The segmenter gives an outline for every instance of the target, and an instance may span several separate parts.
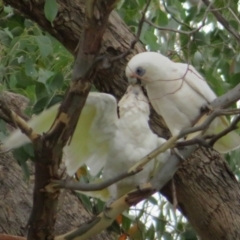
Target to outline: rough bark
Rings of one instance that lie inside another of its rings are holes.
[[[30,181],[26,182],[23,178],[23,174],[21,168],[13,158],[11,153],[4,154],[0,154],[0,240],[21,240],[27,238],[16,238],[4,236],[4,238],[1,234],[9,234],[17,236],[24,236],[28,233],[26,228],[32,208],[32,202],[34,178],[34,172],[33,167],[29,162],[29,167],[31,171]],[[63,234],[69,231],[92,218],[92,216],[83,206],[75,194],[65,190],[61,195],[59,202],[57,220],[55,226],[56,234],[58,235]],[[20,95],[6,92],[2,94],[13,109],[18,106],[18,111],[25,109],[28,100]],[[106,232],[100,234],[92,239],[96,240],[107,239],[116,239],[110,234]]]
[[[218,153],[208,150],[198,150],[192,157],[185,161],[175,176],[175,182],[177,190],[177,197],[179,204],[179,208],[188,219],[200,237],[205,240],[220,239],[240,239],[240,234],[239,223],[240,219],[239,196],[240,192],[238,183],[224,161]],[[84,12],[83,4],[79,1],[58,1],[59,7],[59,12],[53,26],[45,19],[43,11],[43,1],[4,0],[4,2],[11,5],[26,16],[39,24],[43,29],[47,31],[56,38],[73,54],[82,31]],[[128,48],[134,37],[115,12],[110,17],[108,28],[103,38],[104,40],[101,52],[107,53],[110,57],[121,53]],[[124,78],[124,69],[128,60],[131,56],[122,59],[109,69],[99,68],[97,73],[97,77],[94,83],[97,88],[101,91],[111,93],[118,98],[123,94],[127,84]],[[161,135],[166,135],[166,130],[154,113],[151,122],[153,129]],[[171,184],[165,186],[162,192],[170,201],[172,198]],[[137,44],[134,53],[139,52],[144,50],[143,46]]]
[[[240,212],[239,210],[240,204],[239,200],[240,196],[240,191],[239,184],[223,158],[215,151],[211,151],[200,149],[193,154],[188,160],[183,162],[177,173],[174,177],[174,181],[177,194],[177,199],[180,211],[185,215],[198,235],[203,239],[223,239],[225,240],[240,239]],[[172,202],[171,189],[171,183],[169,183],[160,191]]]

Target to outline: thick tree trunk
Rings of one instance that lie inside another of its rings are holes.
[[[199,149],[186,161],[184,161],[174,177],[174,181],[177,194],[177,200],[181,211],[187,218],[201,239],[208,240],[222,239],[227,240],[240,239],[240,200],[240,191],[239,184],[231,171],[228,167],[224,159],[220,157],[216,151],[209,151],[205,149]],[[161,191],[170,201],[172,200],[171,191],[171,183],[168,183]]]
[[[199,236],[204,240],[221,239],[240,239],[240,216],[239,199],[240,191],[238,183],[224,161],[219,154],[214,151],[200,149],[190,158],[184,162],[175,176],[175,181],[177,192],[177,199],[179,204],[179,208],[193,226]],[[20,0],[4,0],[5,4],[9,4],[25,15],[39,24],[43,29],[47,31],[56,38],[73,54],[76,48],[83,24],[84,14],[84,9],[83,4],[79,1],[58,1],[59,7],[59,12],[53,26],[45,19],[43,11],[43,0],[34,0],[30,1]],[[125,51],[129,46],[134,37],[115,12],[110,17],[108,28],[104,36],[102,51],[110,56],[115,56]],[[95,85],[100,91],[111,93],[118,98],[124,93],[127,84],[124,78],[124,69],[128,60],[131,56],[122,59],[109,69],[98,69]],[[151,125],[156,132],[162,136],[166,136],[167,132],[164,128],[155,113],[151,120]],[[161,192],[170,200],[172,199],[171,185],[167,184]],[[135,48],[135,53],[145,49],[138,43]]]

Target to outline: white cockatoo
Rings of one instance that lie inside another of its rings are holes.
[[[206,107],[210,103],[217,97],[211,89],[203,77],[197,71],[194,67],[188,64],[180,63],[176,63],[159,53],[153,52],[144,52],[136,55],[128,62],[125,72],[128,78],[130,83],[136,83],[138,82],[144,85],[147,91],[151,104],[158,114],[162,116],[168,127],[172,135],[177,135],[184,128],[193,126],[199,118],[202,107]],[[230,132],[215,143],[213,147],[221,153],[225,153],[240,147],[240,138],[238,134],[234,132]],[[228,120],[224,117],[217,117],[210,125],[205,134],[206,135],[211,135],[216,134],[228,127]]]
[[[72,176],[82,164],[86,163],[89,166],[91,174],[96,175],[103,167],[102,177],[102,181],[112,178],[125,171],[134,165],[142,158],[157,147],[164,143],[164,139],[160,138],[155,134],[151,130],[148,123],[150,110],[148,101],[142,91],[140,86],[136,85],[135,86],[129,85],[127,91],[118,104],[120,117],[118,119],[116,99],[112,95],[101,93],[91,92],[88,97],[82,112],[72,139],[70,144],[64,148],[65,160],[68,175]],[[121,196],[139,185],[147,182],[156,168],[156,164],[163,163],[168,157],[171,152],[167,151],[159,155],[153,160],[145,166],[143,170],[135,175],[124,179],[108,187],[107,190],[100,191],[86,192],[87,195],[98,197],[105,201],[110,198],[115,199]],[[59,105],[55,105],[42,113],[28,122],[29,125],[35,132],[40,133],[46,132],[50,127],[58,111]],[[18,129],[8,137],[4,142],[4,146],[9,149],[16,148],[30,141]]]

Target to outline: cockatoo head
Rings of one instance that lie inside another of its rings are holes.
[[[166,70],[171,62],[168,58],[159,53],[155,52],[144,52],[136,55],[129,61],[125,70],[125,73],[127,77],[130,84],[136,84],[136,83],[140,84],[145,85],[149,83],[157,81],[164,78],[166,76],[162,76],[166,73]]]
[[[148,116],[150,112],[149,106],[149,102],[145,95],[144,94],[141,88],[141,86],[137,85],[129,85],[126,92],[119,102],[118,104],[119,108],[120,116],[121,117],[126,114],[129,114],[144,113],[144,115]]]

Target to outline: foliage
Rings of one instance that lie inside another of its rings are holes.
[[[3,90],[10,90],[22,94],[28,98],[29,98],[33,107],[33,113],[39,113],[46,105],[50,105],[59,100],[59,95],[63,95],[68,84],[71,74],[71,65],[73,58],[62,45],[49,35],[41,30],[36,24],[27,19],[15,14],[10,7],[4,7],[1,15],[0,16],[1,27],[0,32],[0,47],[1,51],[0,66],[0,82]]]
[[[207,7],[203,4],[195,5],[190,3],[195,1],[153,0],[146,15],[147,20],[160,27],[157,29],[147,22],[143,24],[140,38],[148,50],[159,51],[175,60],[191,63],[201,72],[218,95],[225,93],[239,82],[240,74],[240,67],[239,42],[221,25],[217,21]],[[22,94],[30,99],[30,107],[27,112],[29,115],[39,113],[45,108],[61,100],[70,80],[73,58],[61,44],[31,21],[17,14],[9,6],[2,6],[0,13],[0,81],[1,90],[7,90]],[[160,195],[156,194],[143,202],[124,215],[119,222],[121,226],[121,231],[133,236],[136,224],[142,227],[137,227],[135,233],[140,229],[140,238],[134,239],[179,239],[192,240],[197,239],[196,235],[182,215],[178,212]],[[141,13],[145,6],[145,0],[121,0],[117,7],[117,11],[133,32],[137,32],[139,21],[142,17]],[[218,10],[235,30],[239,32],[239,8],[237,0],[217,0],[213,2]],[[89,210],[95,213],[102,210],[103,204],[98,200],[94,200],[80,194],[80,199]],[[44,11],[47,19],[52,23],[58,11],[56,1],[46,0]],[[23,169],[26,176],[29,176],[25,161],[32,155],[31,151],[26,147],[17,153],[19,162]],[[235,160],[239,159],[239,152],[233,152],[226,157],[238,179],[240,175],[239,163]]]

